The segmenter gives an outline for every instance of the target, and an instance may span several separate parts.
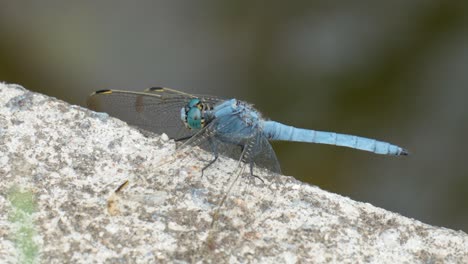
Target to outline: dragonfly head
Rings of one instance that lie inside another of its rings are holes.
[[[210,109],[209,105],[208,105],[204,103],[198,98],[192,98],[185,107],[181,109],[181,120],[183,121],[187,128],[192,129],[199,129],[203,128],[206,124],[205,115],[205,110],[209,110]]]

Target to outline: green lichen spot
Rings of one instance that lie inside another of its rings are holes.
[[[22,191],[19,187],[14,187],[8,192],[7,197],[11,204],[12,209],[9,214],[9,220],[13,223],[14,229],[13,240],[14,238],[15,245],[19,252],[21,257],[20,262],[23,263],[36,263],[39,252],[39,246],[35,243],[34,238],[36,235],[32,215],[36,210],[36,206],[34,200],[34,194],[30,191]]]

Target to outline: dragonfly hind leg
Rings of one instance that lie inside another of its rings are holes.
[[[250,175],[262,181],[263,184],[264,182],[264,180],[259,176],[254,174],[253,170],[254,168],[254,162],[252,159],[249,163],[250,171]]]
[[[264,180],[259,176],[254,174],[254,160],[253,158],[249,158],[249,162],[248,160],[250,171],[250,176],[252,176],[262,181],[263,184],[264,182]],[[245,147],[245,145],[239,145],[241,148],[242,153],[244,153]]]

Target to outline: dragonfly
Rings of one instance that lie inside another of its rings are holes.
[[[218,160],[219,155],[237,158],[245,164],[250,165],[250,175],[257,177],[254,173],[255,166],[267,169],[274,172],[281,173],[280,165],[269,141],[287,141],[326,144],[357,149],[377,154],[398,156],[408,155],[408,151],[401,147],[383,141],[352,135],[298,128],[264,118],[260,112],[247,102],[235,99],[225,99],[213,96],[194,95],[169,88],[153,87],[141,92],[118,90],[100,90],[91,94],[87,102],[89,108],[96,111],[105,112],[130,124],[158,134],[166,133],[173,140],[183,142],[181,148],[189,151],[194,146],[200,145],[213,154],[213,159],[202,168],[202,173]]]

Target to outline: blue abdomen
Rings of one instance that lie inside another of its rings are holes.
[[[289,126],[273,121],[265,121],[263,124],[263,129],[265,136],[271,140],[280,140],[302,142],[325,144],[347,147],[372,152],[377,154],[394,155],[407,155],[409,152],[398,146],[385,142],[358,136],[329,132],[302,129]]]

